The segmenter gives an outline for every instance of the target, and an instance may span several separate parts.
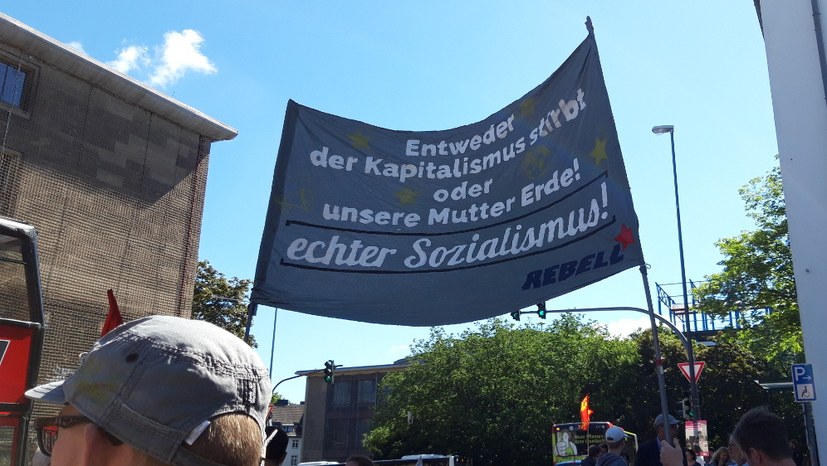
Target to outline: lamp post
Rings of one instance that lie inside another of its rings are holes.
[[[673,176],[675,195],[677,219],[677,226],[682,289],[684,304],[684,321],[685,333],[689,334],[691,330],[689,322],[689,305],[685,267],[680,208],[674,137],[674,125],[661,125],[651,128],[654,134],[670,133],[672,160]],[[700,403],[695,371],[695,361],[693,348],[690,340],[689,345],[687,345],[692,410],[696,419],[701,419]]]

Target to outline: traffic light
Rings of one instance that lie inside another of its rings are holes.
[[[334,378],[335,364],[333,360],[329,360],[325,362],[324,377],[324,381],[327,383],[334,383]]]
[[[681,407],[681,411],[683,419],[687,420],[691,420],[692,418],[692,413],[690,404],[690,400],[687,398],[683,398],[680,403]]]
[[[539,318],[544,319],[546,318],[546,304],[545,302],[541,302],[537,304],[537,314]]]
[[[511,312],[510,315],[514,320],[519,321],[520,321],[520,311],[518,310]]]

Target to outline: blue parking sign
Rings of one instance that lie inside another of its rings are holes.
[[[800,402],[807,402],[816,400],[814,379],[812,365],[810,364],[792,364],[792,379],[795,396],[795,401]]]

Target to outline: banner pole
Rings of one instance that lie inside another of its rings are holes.
[[[668,404],[666,395],[664,375],[663,362],[661,357],[657,326],[654,311],[648,280],[647,267],[645,263],[640,266],[640,270],[643,281],[646,296],[648,313],[649,313],[652,332],[655,362],[654,360],[660,399],[661,410],[664,422],[667,423],[669,418]],[[667,443],[672,444],[671,434],[670,430],[664,424],[664,429],[665,439]]]

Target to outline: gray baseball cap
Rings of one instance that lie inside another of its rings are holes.
[[[206,427],[207,421],[219,415],[230,413],[244,413],[254,418],[263,431],[271,393],[268,372],[257,353],[240,339],[226,331],[206,322],[169,316],[150,316],[121,325],[97,341],[89,352],[83,355],[77,371],[65,380],[38,386],[25,393],[29,398],[57,404],[69,403],[96,424],[124,442],[145,453],[169,464],[181,466],[215,464],[182,448],[186,440],[190,445]]]

